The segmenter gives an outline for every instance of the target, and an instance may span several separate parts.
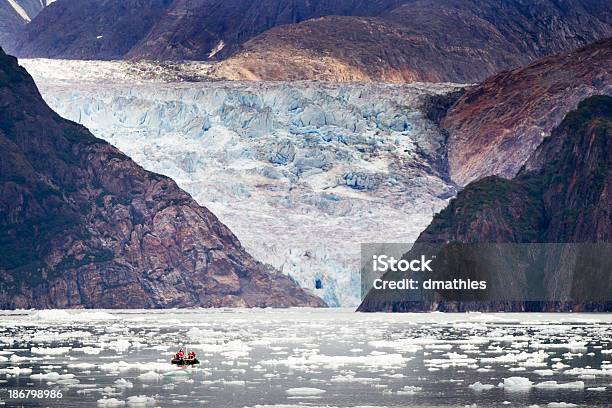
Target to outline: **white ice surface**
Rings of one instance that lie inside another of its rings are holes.
[[[177,82],[182,76],[196,77],[207,68],[196,63],[176,65],[176,69],[144,63],[90,61],[20,60],[32,75],[48,104],[61,115],[84,125],[95,135],[112,143],[146,169],[169,176],[228,225],[255,258],[272,265],[296,279],[302,286],[311,289],[331,306],[357,305],[360,299],[359,264],[360,243],[412,242],[456,191],[435,169],[445,137],[420,109],[424,97],[457,89],[453,84],[415,84],[405,85],[373,84],[197,82]],[[321,289],[315,289],[317,279],[324,283]]]

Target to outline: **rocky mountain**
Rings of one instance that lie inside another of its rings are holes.
[[[146,37],[128,54],[129,58],[156,60],[204,60],[224,58],[234,53],[241,44],[253,37],[273,27],[300,22],[312,18],[329,15],[377,15],[401,3],[401,0],[262,0],[258,1],[246,0],[175,0],[166,12]]]
[[[261,1],[237,0],[60,0],[28,25],[22,33],[16,52],[21,56],[75,59],[116,59],[124,57],[153,60],[213,60],[230,55],[243,43],[254,36],[274,26],[298,22],[323,15],[376,15],[401,3],[401,0],[378,0],[374,1],[358,0],[267,0]]]
[[[19,39],[16,45],[16,54],[40,57],[80,59],[120,59],[141,40],[161,17],[172,0],[60,0],[47,7],[30,23],[19,32]]]
[[[603,0],[543,0],[538,2],[485,0],[442,0],[434,2],[423,0],[267,0],[254,2],[250,0],[60,0],[47,8],[20,32],[16,51],[18,56],[75,59],[107,59],[224,61],[215,70],[215,75],[228,79],[279,80],[309,79],[341,81],[436,82],[476,82],[502,70],[524,65],[540,57],[570,50],[612,35],[612,19],[609,4]]]
[[[1,308],[139,308],[197,306],[324,306],[321,300],[299,288],[291,279],[257,262],[246,252],[232,232],[209,211],[198,204],[169,178],[146,171],[110,144],[94,137],[82,126],[59,117],[43,101],[32,79],[14,58],[0,52],[0,144],[3,153],[0,159],[0,302]]]
[[[44,8],[54,0],[7,0],[0,2],[0,45],[6,49],[12,49],[17,39],[18,32],[38,14]]]
[[[235,55],[220,64],[215,72],[220,76],[232,79],[263,80],[287,80],[306,79],[344,81],[376,81],[399,82],[427,81],[438,82],[476,82],[502,70],[524,65],[535,59],[556,53],[568,51],[596,40],[612,35],[612,22],[609,4],[598,0],[577,1],[573,0],[526,2],[518,0],[503,1],[449,0],[435,1],[415,0],[376,16],[326,16],[273,28],[246,42]]]
[[[524,67],[498,74],[469,89],[448,111],[441,125],[449,132],[448,147],[449,173],[452,179],[460,185],[490,175],[513,177],[550,131],[559,124],[567,112],[575,108],[582,99],[595,94],[612,95],[612,37],[571,52],[544,58]]]
[[[445,210],[435,216],[431,224],[420,236],[409,257],[431,245],[437,245],[437,253],[454,262],[442,266],[433,276],[440,279],[467,278],[488,280],[487,292],[462,299],[443,291],[414,298],[383,291],[372,291],[360,306],[360,310],[470,310],[612,310],[612,278],[609,267],[612,263],[612,195],[612,96],[593,96],[580,103],[542,143],[513,180],[491,176],[467,185]],[[487,258],[475,256],[480,252],[472,252],[474,243],[494,245],[487,250]],[[501,253],[511,256],[512,261],[505,265]],[[458,249],[460,257],[448,256]],[[531,293],[536,299],[525,298]]]

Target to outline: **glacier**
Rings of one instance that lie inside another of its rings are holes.
[[[26,59],[19,61],[34,78],[46,102],[62,116],[86,126],[95,135],[113,144],[146,169],[171,177],[200,203],[215,213],[238,237],[247,250],[261,261],[274,266],[322,298],[331,306],[354,306],[360,302],[360,243],[393,242],[413,242],[435,214],[456,194],[456,188],[447,177],[445,163],[445,134],[424,114],[422,106],[426,97],[457,90],[458,84],[376,84],[305,82],[239,82],[217,81],[208,77],[210,66],[204,63],[181,63],[169,64],[117,61],[74,61]]]

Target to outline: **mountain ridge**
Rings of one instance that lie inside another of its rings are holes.
[[[414,82],[477,82],[499,71],[524,65],[538,58],[574,49],[612,34],[612,18],[608,6],[600,0],[545,0],[533,5],[517,0],[502,2],[491,0],[442,0],[433,4],[423,0],[347,0],[337,1],[267,0],[263,3],[244,0],[62,0],[47,8],[22,30],[16,49],[18,56],[79,59],[190,60],[221,62],[213,68],[214,76],[235,80],[304,80]]]
[[[566,113],[576,108],[580,101],[594,94],[612,95],[612,74],[608,68],[612,63],[612,36],[570,52],[546,57],[523,67],[493,75],[481,83],[470,88],[447,112],[440,125],[449,132],[448,147],[449,170],[451,179],[460,185],[465,185],[470,182],[489,175],[498,175],[509,178],[514,176],[547,135],[561,122]]]
[[[378,16],[326,16],[294,24],[275,27],[255,37],[243,44],[238,52],[215,67],[218,76],[236,80],[305,80],[410,82],[415,81],[471,83],[480,81],[500,71],[521,66],[548,55],[569,51],[612,34],[611,18],[600,1],[574,2],[540,2],[530,5],[519,1],[498,2],[494,1],[467,1],[445,0],[434,3],[418,0],[408,2]]]

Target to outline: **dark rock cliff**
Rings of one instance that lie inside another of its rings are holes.
[[[612,311],[612,253],[611,249],[612,237],[612,96],[593,96],[580,103],[536,150],[515,178],[511,180],[493,176],[471,183],[441,212],[435,216],[431,224],[419,237],[410,257],[417,251],[434,251],[456,261],[450,254],[454,250],[462,251],[462,267],[443,267],[432,276],[438,279],[468,278],[489,280],[489,289],[477,295],[458,296],[442,291],[427,295],[420,293],[412,297],[387,291],[371,291],[360,306],[360,311],[461,310],[605,310]],[[499,254],[500,249],[507,254],[514,252],[509,264],[504,266]],[[527,300],[530,291],[535,298]],[[496,258],[496,264],[486,257]],[[482,244],[480,248],[468,244]],[[589,243],[592,245],[571,245]]]
[[[61,118],[44,103],[32,79],[16,60],[0,51],[0,204],[0,308],[138,308],[243,306],[247,307],[324,306],[321,300],[299,288],[291,279],[255,261],[243,248],[233,233],[205,208],[200,206],[170,179],[144,170],[110,144],[94,137],[84,127]]]

